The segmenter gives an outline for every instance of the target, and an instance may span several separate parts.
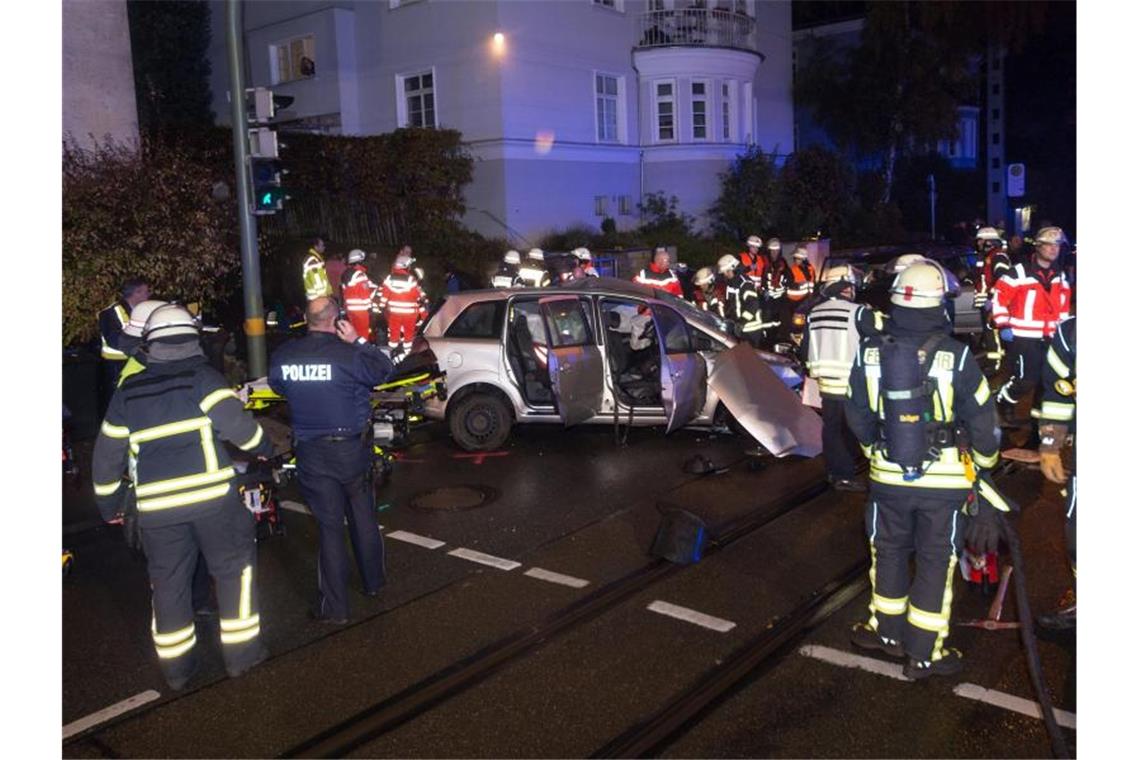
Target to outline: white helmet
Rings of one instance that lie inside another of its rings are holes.
[[[712,284],[715,280],[715,273],[712,267],[705,266],[699,269],[694,276],[694,283],[700,287],[706,287]]]
[[[529,250],[527,254],[527,259],[541,262],[544,261],[544,253],[542,249],[536,247]]]
[[[506,252],[502,261],[507,264],[518,265],[521,261],[519,251],[512,249]]]
[[[793,252],[793,259],[798,260],[806,260],[808,257],[808,252],[806,248],[802,245],[797,245]]]
[[[947,281],[943,269],[935,262],[925,259],[911,265],[899,273],[891,287],[891,303],[902,307],[919,309],[941,306],[947,290]]]
[[[760,248],[763,243],[762,239],[756,235],[752,235],[746,240],[746,246]]]
[[[400,253],[396,256],[394,263],[394,267],[405,269],[409,269],[415,260],[410,254]]]
[[[580,247],[575,249],[570,253],[582,262],[592,262],[592,257],[590,251],[584,247]]]
[[[122,332],[130,337],[141,338],[149,316],[158,308],[167,304],[167,302],[158,300],[147,300],[141,302],[133,307],[128,324],[123,327]]]
[[[1051,244],[1060,245],[1067,241],[1062,229],[1054,226],[1055,227],[1045,227],[1038,231],[1034,238],[1034,245],[1037,246],[1045,244]]]
[[[353,264],[363,262],[366,258],[366,253],[360,249],[354,249],[348,253],[347,260],[348,264]]]
[[[977,232],[975,238],[977,240],[985,240],[1000,241],[1001,237],[997,230],[993,227],[985,226],[987,227],[981,227]]]
[[[894,259],[891,265],[890,272],[897,274],[902,272],[912,265],[921,261],[928,260],[921,254],[913,253],[903,254]]]
[[[773,251],[777,252],[781,251],[782,247],[781,241],[777,238],[773,237],[768,242],[767,247],[769,251]]]
[[[152,311],[146,322],[142,332],[142,338],[146,341],[161,340],[178,336],[187,335],[197,336],[199,332],[199,324],[184,306],[177,304],[163,304]]]
[[[839,282],[846,282],[856,286],[860,279],[860,272],[854,267],[847,264],[832,264],[825,268],[821,274],[820,281],[820,285],[827,285]]]
[[[717,266],[718,271],[725,274],[733,274],[740,264],[739,260],[734,256],[730,254],[727,254],[722,256],[718,259]]]

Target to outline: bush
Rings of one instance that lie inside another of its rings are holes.
[[[714,233],[719,237],[742,241],[752,234],[768,235],[776,227],[779,193],[774,155],[767,155],[757,146],[751,146],[747,152],[737,157],[727,171],[721,174],[721,194],[709,211]]]
[[[853,197],[855,185],[854,173],[837,154],[819,147],[811,147],[792,154],[781,169],[779,176],[779,203],[778,232],[790,240],[797,240],[820,234],[825,237],[844,234],[849,227],[855,208]]]
[[[693,233],[694,217],[678,210],[679,199],[675,195],[666,198],[663,192],[658,191],[647,195],[638,206],[644,220],[638,231],[643,238],[656,241],[650,245],[660,242],[667,242],[680,238],[691,237]]]

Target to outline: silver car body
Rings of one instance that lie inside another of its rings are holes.
[[[667,432],[686,426],[711,427],[721,402],[751,435],[773,454],[815,456],[821,452],[821,422],[818,415],[802,403],[795,389],[803,380],[788,358],[757,350],[727,334],[722,320],[662,291],[612,278],[589,278],[556,288],[465,291],[449,296],[425,326],[423,336],[446,374],[447,400],[429,399],[424,412],[431,419],[446,420],[448,407],[474,387],[491,386],[509,399],[516,423],[613,424],[617,421],[638,426],[665,426]],[[607,341],[613,339],[609,329],[602,327],[602,300],[611,303],[619,300],[651,309],[659,336],[677,336],[658,341],[661,353],[661,404],[642,406],[622,402],[615,392]],[[551,390],[557,404],[533,404],[527,400],[507,353],[513,304],[536,301],[544,322]],[[502,320],[493,337],[454,337],[447,334],[458,317],[474,304],[505,301]],[[687,326],[687,335],[676,329],[677,317]]]

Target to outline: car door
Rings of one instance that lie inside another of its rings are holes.
[[[704,359],[696,350],[692,342],[689,327],[680,314],[667,306],[655,304],[651,308],[661,354],[661,396],[667,420],[667,434],[687,424],[699,414],[704,405],[706,390],[706,364]]]
[[[582,422],[596,415],[602,404],[604,371],[601,353],[595,342],[585,303],[578,296],[560,296],[540,299],[539,303],[542,311],[548,349],[548,367],[556,409],[566,426]]]

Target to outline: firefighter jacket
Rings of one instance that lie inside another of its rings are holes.
[[[983,308],[993,293],[994,287],[997,281],[1011,270],[1012,265],[1008,254],[999,247],[994,247],[989,249],[984,257],[979,258],[975,266],[975,285],[974,306],[979,309]]]
[[[754,332],[761,329],[760,300],[755,286],[749,277],[742,273],[737,273],[725,286],[724,308],[725,316],[739,324],[743,332]]]
[[[106,360],[119,361],[126,361],[129,355],[120,348],[119,343],[123,329],[129,321],[129,311],[126,305],[121,301],[117,301],[99,312],[98,320],[101,342],[101,357]]]
[[[427,316],[426,301],[427,299],[416,276],[407,270],[395,268],[384,280],[380,289],[380,308],[390,318],[394,316],[408,317],[414,315],[421,319]]]
[[[996,465],[999,455],[995,411],[988,384],[967,346],[943,334],[934,346],[935,355],[927,373],[932,386],[930,415],[933,422],[956,430],[956,440],[946,445],[933,444],[932,458],[921,477],[910,481],[904,480],[902,468],[890,459],[883,442],[882,427],[884,408],[881,388],[880,337],[863,339],[850,372],[846,410],[847,422],[870,461],[870,476],[873,483],[897,493],[913,493],[914,488],[933,489],[947,493],[961,491],[962,499],[973,488],[977,470],[986,470]],[[941,332],[945,316],[941,307],[929,309],[894,309],[884,331],[901,342],[918,348],[932,336]]]
[[[768,299],[774,300],[783,297],[787,292],[791,279],[787,262],[781,257],[777,257],[774,261],[770,260],[766,263],[761,278],[762,286],[758,287],[761,293],[765,294]]]
[[[809,374],[818,381],[820,394],[840,399],[846,397],[850,371],[859,347],[861,338],[873,336],[881,332],[884,324],[871,308],[834,296],[816,305],[807,315],[807,328],[801,350],[806,359],[806,364]]]
[[[757,289],[757,293],[763,293],[763,275],[768,263],[766,255],[761,251],[756,254],[746,251],[738,254],[737,257],[745,271],[746,276],[750,279]]]
[[[353,264],[346,269],[342,278],[342,288],[345,310],[349,312],[367,312],[371,310],[378,287],[370,278],[365,267],[361,264]]]
[[[538,262],[527,260],[520,265],[518,272],[518,276],[521,286],[526,287],[548,287],[551,283],[550,272]]]
[[[1014,336],[1047,340],[1052,337],[1059,322],[1069,317],[1072,294],[1066,275],[1055,267],[1042,269],[1034,264],[1018,263],[994,285],[993,306],[992,314],[994,326],[999,329],[1010,328]]]
[[[683,298],[683,290],[679,279],[671,268],[659,269],[651,263],[648,267],[644,268],[633,278],[634,282],[667,292],[679,298]]]
[[[374,387],[386,381],[392,371],[393,364],[380,348],[366,343],[349,344],[330,332],[312,332],[303,337],[285,343],[272,354],[267,381],[273,391],[287,398],[294,437],[300,441],[313,440],[329,436],[344,437],[365,436],[371,419],[371,394]]]
[[[1066,424],[1073,433],[1076,419],[1076,317],[1060,322],[1048,349],[1042,373],[1043,392],[1041,406],[1038,414],[1041,422],[1056,422]]]
[[[513,264],[501,263],[498,269],[491,279],[491,286],[494,288],[508,288],[521,287],[519,275],[519,267]]]
[[[114,518],[126,488],[121,476],[129,469],[134,486],[141,527],[160,527],[193,519],[208,510],[219,509],[233,486],[234,468],[222,440],[259,457],[273,454],[272,444],[222,375],[210,366],[203,355],[170,362],[150,361],[144,370],[125,379],[112,398],[95,445],[92,467],[96,503],[105,521]]]
[[[816,277],[815,269],[809,261],[793,263],[789,269],[789,279],[787,291],[788,299],[793,302],[801,302],[813,293]]]
[[[303,283],[307,300],[311,301],[317,298],[332,295],[332,288],[325,267],[324,259],[314,248],[310,248],[302,265]]]

